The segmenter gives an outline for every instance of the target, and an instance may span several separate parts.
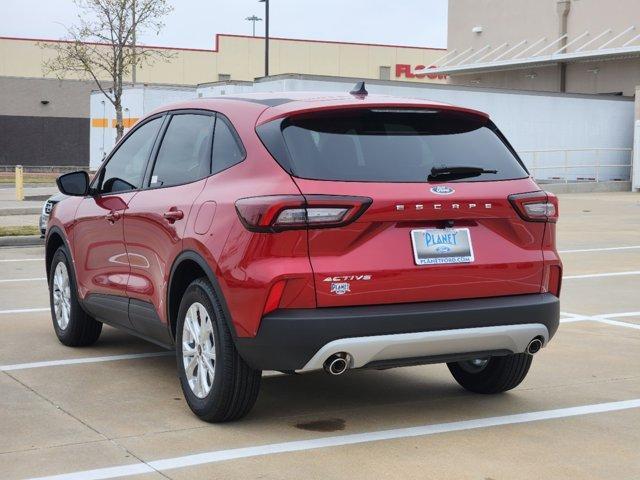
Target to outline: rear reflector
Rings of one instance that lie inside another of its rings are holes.
[[[551,293],[557,297],[559,297],[561,288],[562,272],[562,268],[558,265],[551,265],[549,273],[549,279],[547,291]]]
[[[248,230],[258,232],[280,232],[286,230],[297,229],[338,227],[346,225],[356,220],[369,206],[373,202],[370,198],[364,197],[321,195],[277,195],[273,196],[252,197],[240,199],[235,203],[237,212],[242,223]]]
[[[556,222],[558,218],[558,204],[557,197],[550,193],[541,191],[510,195],[509,200],[521,218],[527,221],[538,222]]]
[[[282,297],[286,283],[285,279],[275,283],[271,288],[264,307],[263,312],[263,316],[275,310],[279,307],[280,301]]]

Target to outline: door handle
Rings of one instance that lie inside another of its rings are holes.
[[[121,214],[119,212],[115,211],[112,211],[106,215],[105,218],[108,222],[112,224],[119,220],[121,218]]]
[[[180,220],[184,217],[183,211],[182,210],[174,209],[173,208],[163,214],[163,216],[169,223],[173,224],[175,221]]]

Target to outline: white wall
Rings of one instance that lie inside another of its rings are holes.
[[[226,84],[205,84],[197,87],[197,93],[198,97],[211,97],[234,94],[248,93],[256,91],[253,83],[230,83]]]
[[[634,154],[633,161],[634,167],[632,173],[632,189],[635,191],[640,191],[640,119],[635,121],[634,150]]]
[[[577,95],[488,89],[447,85],[425,84],[418,86],[383,83],[367,83],[367,89],[370,93],[427,99],[478,109],[487,113],[509,140],[517,151],[558,149],[563,150],[586,149],[591,151],[567,153],[569,165],[601,164],[630,164],[633,144],[634,114],[634,100],[625,97]],[[331,79],[292,78],[255,82],[253,91],[267,92],[304,91],[349,91],[353,86],[353,80]],[[600,167],[599,180],[622,179],[629,180],[631,170],[627,167]],[[538,153],[538,166],[564,165],[564,153]],[[595,177],[595,167],[569,168],[566,175],[570,181],[578,177],[587,178]],[[540,169],[535,172],[537,178],[541,179],[566,176],[564,168],[555,170]],[[207,95],[214,96],[223,86],[209,86]],[[523,160],[531,167],[533,154],[522,154]],[[629,151],[611,151],[605,149],[629,149]]]
[[[594,96],[499,90],[448,85],[422,84],[418,86],[380,82],[367,84],[368,91],[372,93],[434,100],[477,109],[488,113],[517,151],[558,149],[562,150],[585,149],[589,151],[567,153],[570,165],[601,164],[625,164],[630,162],[630,153],[626,151],[611,151],[606,149],[632,149],[634,133],[634,104],[632,99],[619,97]],[[355,84],[351,79],[301,77],[279,78],[247,84],[208,84],[195,89],[150,87],[133,87],[125,91],[124,106],[128,108],[130,117],[137,118],[164,104],[191,98],[255,92],[318,91],[333,91],[348,92]],[[91,167],[96,168],[103,157],[112,147],[115,132],[109,119],[109,128],[91,128]],[[536,170],[536,177],[541,179],[567,176],[570,180],[578,177],[589,178],[595,176],[594,167],[583,167],[576,169]],[[115,117],[109,103],[103,106],[100,102],[104,97],[95,92],[91,99],[91,118]],[[628,167],[600,168],[599,180],[629,179],[630,172]],[[563,164],[565,155],[561,153],[538,153],[538,166]],[[523,160],[531,166],[533,155],[522,153]],[[605,149],[597,153],[594,149]]]
[[[123,116],[125,123],[129,120],[133,122],[163,105],[170,103],[196,98],[196,88],[139,86],[125,88],[123,92]],[[90,104],[90,115],[91,119],[90,134],[90,167],[93,171],[98,168],[103,159],[107,156],[115,144],[116,130],[112,124],[115,118],[115,109],[100,91],[95,91],[91,93]],[[96,119],[107,119],[107,128],[92,125]],[[125,133],[130,129],[126,128]]]

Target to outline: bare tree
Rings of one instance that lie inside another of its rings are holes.
[[[143,63],[149,64],[160,58],[165,59],[172,55],[166,51],[151,48],[136,44],[136,36],[144,32],[152,32],[158,34],[164,26],[162,18],[173,10],[166,0],[74,0],[80,12],[77,25],[67,27],[67,38],[62,42],[44,44],[41,46],[56,50],[56,55],[44,64],[45,72],[54,73],[59,79],[70,73],[93,79],[99,89],[114,106],[116,114],[116,142],[122,137],[124,129],[122,109],[123,82],[131,74],[135,75],[136,68]]]

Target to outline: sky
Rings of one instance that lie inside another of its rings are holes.
[[[447,33],[447,0],[270,0],[270,36],[277,37],[404,45],[445,48]],[[143,35],[140,41],[149,45],[214,49],[215,33],[225,33],[251,35],[252,31],[251,23],[245,20],[246,16],[256,15],[264,19],[264,4],[254,0],[169,0],[175,9],[165,20],[165,29],[158,35]],[[72,25],[77,19],[78,12],[73,0],[0,0],[0,36],[53,39],[64,38],[66,25]],[[256,35],[264,35],[264,21],[256,23]]]

